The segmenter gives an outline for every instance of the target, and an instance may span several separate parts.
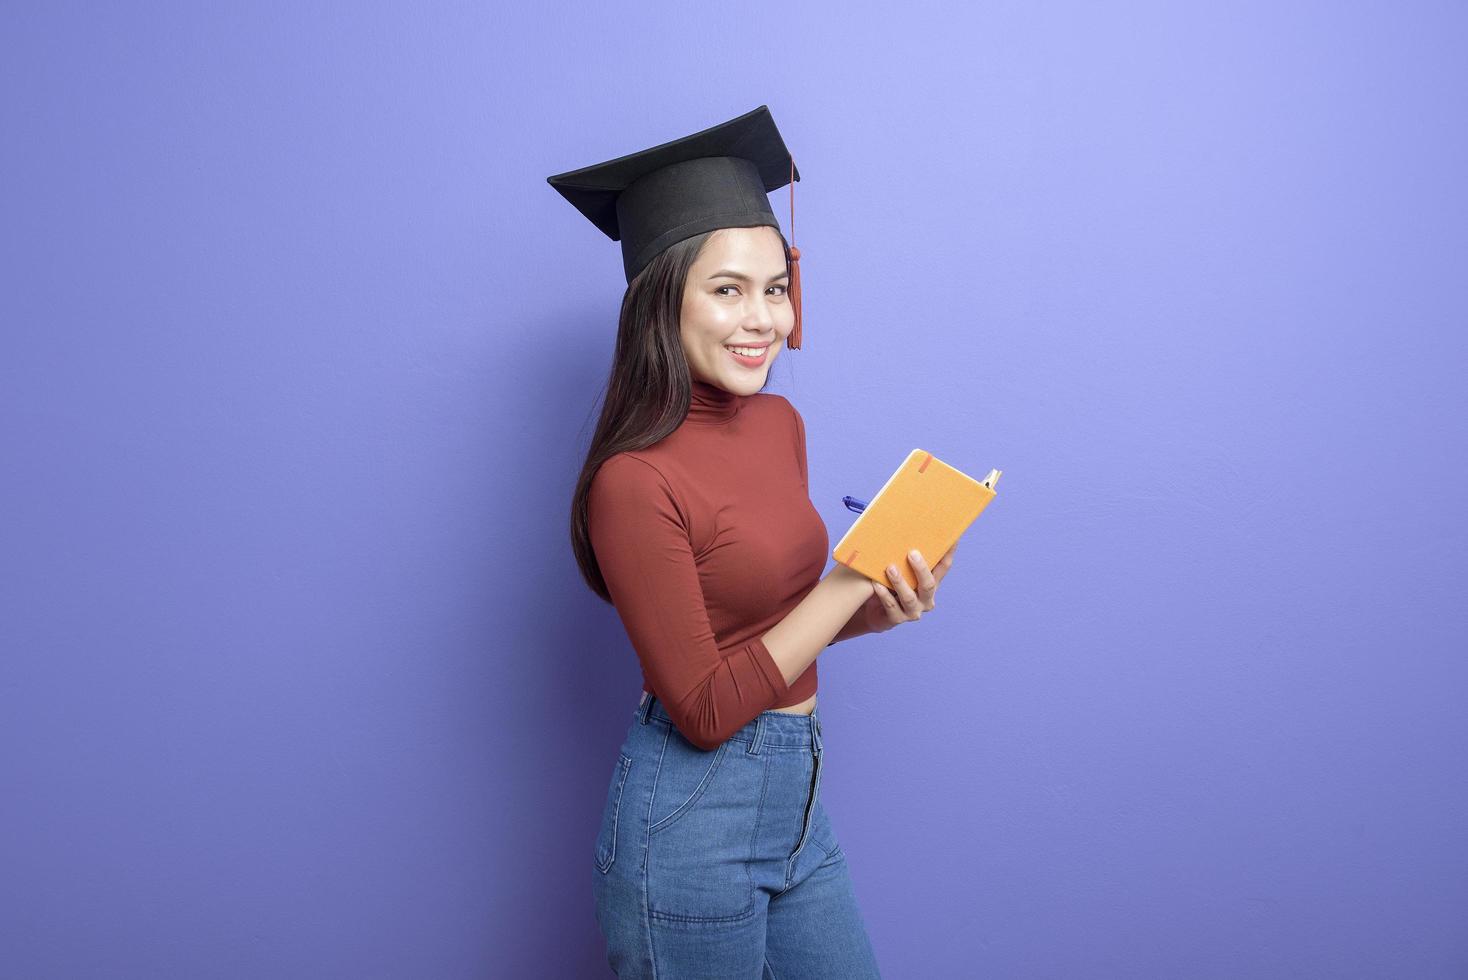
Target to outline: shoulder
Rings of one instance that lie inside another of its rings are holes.
[[[592,490],[606,492],[621,489],[643,489],[654,487],[667,486],[667,481],[658,466],[639,452],[623,451],[612,456],[601,463],[592,479]]]
[[[803,423],[800,413],[790,401],[783,395],[773,392],[759,392],[749,397],[752,405],[759,405],[764,410],[788,419],[793,419],[798,425]]]
[[[776,392],[762,391],[749,396],[750,404],[765,405],[777,411],[793,411],[793,405],[785,396]]]
[[[789,399],[783,395],[772,392],[761,392],[751,397],[758,402],[762,402],[771,415],[778,419],[778,424],[784,426],[788,432],[792,430],[797,441],[803,445],[805,438],[805,428],[802,415]]]
[[[684,509],[671,481],[660,466],[641,451],[623,451],[605,460],[593,475],[588,494],[588,504],[592,509],[609,508],[624,512],[652,507],[658,511],[681,514]]]
[[[687,511],[671,484],[657,466],[637,452],[624,451],[606,459],[593,475],[587,496],[587,518],[594,534],[614,533],[635,535],[670,526],[685,528],[688,523]]]

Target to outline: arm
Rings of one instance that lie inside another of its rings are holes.
[[[827,646],[845,640],[868,634],[872,632],[867,622],[864,602],[840,630]]]
[[[849,632],[852,622],[860,617],[862,606],[873,593],[872,582],[863,575],[837,563],[790,613],[762,636],[766,648],[781,668],[783,675],[792,681],[798,678],[823,649],[840,639],[866,632],[864,625],[857,632]]]
[[[650,683],[684,737],[701,748],[712,749],[788,693],[790,682],[799,677],[872,590],[869,580],[840,566],[824,579],[776,626],[726,656],[718,649],[706,609],[686,523],[671,487],[651,463],[621,454],[604,462],[593,479],[588,500],[588,520],[592,546],[612,599]]]

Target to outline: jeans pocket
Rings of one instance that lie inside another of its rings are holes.
[[[616,767],[609,783],[596,845],[595,861],[597,869],[603,874],[608,873],[615,859],[618,824],[623,791],[632,761],[631,756],[619,751]]]
[[[656,782],[654,808],[649,834],[653,835],[665,830],[690,812],[713,783],[730,743],[726,741],[710,752],[688,743],[677,731],[672,731],[667,739]]]
[[[648,917],[664,923],[740,923],[758,910],[750,865],[756,846],[754,837],[759,821],[761,791],[766,778],[766,757],[744,753],[741,742],[729,740],[713,750],[701,750],[673,735],[666,745],[657,777],[653,818],[648,835],[646,893]]]

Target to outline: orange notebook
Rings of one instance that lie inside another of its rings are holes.
[[[922,450],[914,449],[863,510],[832,551],[833,559],[890,588],[886,565],[895,564],[910,587],[917,589],[917,578],[906,556],[911,549],[918,549],[930,568],[936,564],[994,498],[1000,470],[994,469],[980,482]]]

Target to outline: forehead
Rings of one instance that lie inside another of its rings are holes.
[[[774,228],[767,226],[744,228],[725,228],[714,231],[706,242],[696,263],[699,268],[728,268],[759,273],[762,269],[770,272],[783,271],[785,267],[785,253],[779,236]]]

